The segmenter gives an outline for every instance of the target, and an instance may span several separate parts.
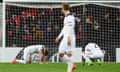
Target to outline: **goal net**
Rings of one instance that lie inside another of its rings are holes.
[[[2,3],[0,3],[0,47],[2,47]]]
[[[58,3],[14,3],[6,3],[6,13],[5,17],[6,27],[6,40],[5,38],[6,43],[5,47],[24,47],[29,45],[42,44],[46,45],[46,46],[51,50],[52,54],[57,52],[58,46],[59,45],[55,43],[55,39],[58,35],[60,33],[61,29],[63,26],[63,22],[64,16],[61,11],[61,5]],[[115,61],[115,48],[116,48],[120,47],[120,7],[114,6],[116,5],[102,4],[98,4],[100,3],[95,4],[83,3],[85,4],[80,3],[76,3],[72,4],[71,2],[71,10],[76,17],[76,21],[77,20],[75,29],[76,33],[76,43],[77,47],[84,47],[85,44],[89,38],[95,40],[100,47],[105,50],[106,54],[105,57],[105,61]]]

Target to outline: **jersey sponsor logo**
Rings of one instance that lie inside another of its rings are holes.
[[[66,22],[69,23],[73,23],[70,21]]]

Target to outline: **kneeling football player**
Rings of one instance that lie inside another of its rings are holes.
[[[46,56],[48,55],[48,51],[45,47],[44,45],[32,45],[30,46],[29,46],[25,48],[20,51],[21,53],[23,50],[23,60],[19,59],[18,58],[18,57],[20,53],[18,53],[18,54],[14,60],[13,59],[12,64],[15,64],[16,62],[26,64],[31,64],[31,55],[34,53],[38,53],[39,57],[38,55],[39,59],[39,63],[41,64],[43,62],[41,62],[43,57],[44,61],[45,64],[46,62]]]

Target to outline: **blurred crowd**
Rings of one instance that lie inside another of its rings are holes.
[[[61,29],[63,26],[63,21],[64,17],[62,13],[61,12],[61,8],[33,8],[23,7],[11,5],[6,5],[6,46],[9,47],[22,47],[34,44],[43,44],[50,47],[54,47],[57,45],[54,40],[59,33],[60,33]],[[75,29],[76,35],[76,43],[78,47],[82,46],[83,42],[87,42],[87,39],[91,38],[93,39],[99,44],[104,47],[107,47],[112,45],[119,46],[120,48],[120,9],[111,7],[98,5],[93,4],[89,4],[87,5],[83,5],[73,6],[71,9],[72,13],[75,15],[76,19],[76,25]],[[77,21],[77,19],[80,19],[80,22]]]

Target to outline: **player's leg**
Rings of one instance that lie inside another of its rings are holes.
[[[98,54],[97,62],[99,66],[100,65],[101,65],[102,62],[101,61],[102,58],[104,58],[104,54],[102,53]]]
[[[71,40],[71,45],[67,45],[66,49],[65,47],[65,52],[66,52],[69,59],[68,64],[68,72],[71,72],[76,69],[76,65],[73,63],[72,58],[73,54],[72,53],[72,48],[75,48],[75,41],[73,40]]]
[[[16,62],[24,64],[31,64],[31,61],[21,60],[16,60]]]
[[[67,63],[68,64],[68,68],[69,67],[71,63],[70,64],[71,61],[67,54],[65,54],[66,46],[66,45],[63,40],[62,40],[59,47],[59,56],[62,60],[62,61]],[[71,72],[70,70],[69,72]]]
[[[43,55],[42,57],[45,65],[46,63],[47,65],[47,56],[49,53],[49,52],[45,47],[43,53],[42,51]]]
[[[23,50],[20,50],[18,54],[17,54],[15,58],[20,59],[21,59],[22,55],[23,57],[24,50],[26,48],[21,49]]]
[[[86,59],[85,58],[85,51],[82,51],[82,64],[84,67]]]
[[[14,64],[16,64],[16,60],[19,59],[21,59],[24,53],[24,49],[26,49],[24,48],[22,49],[21,49],[14,59],[13,59],[11,63]]]
[[[82,55],[82,64],[84,67],[85,63],[85,59]]]
[[[98,58],[97,61],[98,65],[101,65],[101,58]]]
[[[88,63],[86,64],[90,65],[93,65],[93,60],[92,62],[91,58],[88,57],[87,59]]]
[[[59,57],[65,62],[69,61],[68,60],[68,57],[65,53],[65,48],[64,50],[65,44],[64,46],[63,40],[62,40],[59,46]]]
[[[41,53],[39,53],[39,64],[43,64],[42,63],[43,54]]]
[[[72,64],[73,62],[72,71],[76,69],[76,66],[72,60],[73,53],[72,53],[72,49],[75,48],[76,48],[76,40],[74,35],[71,40],[71,46],[69,47],[68,45],[67,49],[68,47],[68,53],[72,54],[70,56],[71,58],[70,57]],[[68,56],[69,56],[69,55],[68,54]]]
[[[68,66],[67,72],[72,72],[72,69],[73,71],[76,67],[73,63],[71,58],[72,54],[68,53],[70,54],[67,54],[67,55],[61,52],[62,53],[59,53],[60,58],[69,65]]]
[[[27,50],[24,51],[25,55],[23,56],[24,58],[25,64],[31,64],[31,55],[29,51]]]
[[[94,55],[94,58],[98,59],[97,60],[98,65],[101,65],[101,60],[104,56],[105,55],[101,52],[103,51],[99,51],[95,53],[97,54]]]
[[[67,53],[68,59],[69,59],[68,63],[68,67],[67,72],[71,72],[76,69],[76,65],[73,63],[72,58],[72,53]]]
[[[26,64],[30,64],[31,62],[29,58],[29,56],[24,56],[24,60],[16,60],[16,62]]]
[[[88,58],[91,60],[88,61],[88,65],[93,66],[94,64],[92,63],[96,61],[95,60],[94,58]]]
[[[62,40],[59,46],[59,56],[65,63],[67,61],[67,57],[64,53],[64,44],[63,40]]]
[[[23,56],[24,60],[18,60],[20,59],[16,60],[16,62],[26,64],[30,64],[31,63],[30,58],[30,54],[28,50],[26,48],[24,51],[24,55]]]
[[[25,64],[26,63],[25,60],[18,60],[17,58],[16,62]]]
[[[84,57],[86,60],[88,65],[93,65],[93,60],[92,62],[93,55],[88,53],[88,55],[87,53]]]

